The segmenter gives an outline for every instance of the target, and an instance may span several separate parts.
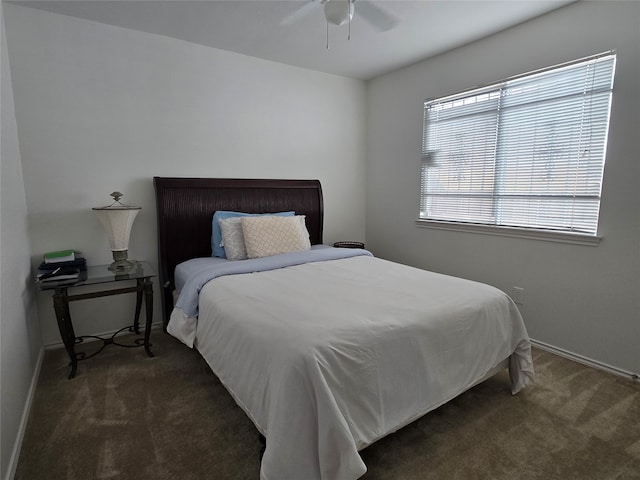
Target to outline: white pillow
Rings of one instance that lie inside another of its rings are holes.
[[[306,227],[304,214],[291,217],[264,216],[260,217],[240,217],[245,245],[248,258],[258,258],[285,253],[309,250],[310,246],[309,234]]]
[[[224,248],[226,258],[230,260],[240,260],[247,259],[247,254],[240,217],[230,217],[232,218],[221,219],[218,221],[221,231],[222,244]]]

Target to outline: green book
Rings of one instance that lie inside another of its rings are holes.
[[[62,251],[49,252],[44,254],[44,259],[45,263],[55,263],[62,262],[71,261],[75,260],[75,250],[64,250]]]

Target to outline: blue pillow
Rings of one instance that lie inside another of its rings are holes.
[[[212,237],[211,242],[212,252],[212,256],[217,257],[226,258],[224,247],[221,246],[222,240],[221,230],[218,221],[224,219],[235,217],[251,217],[267,215],[284,216],[294,216],[296,212],[292,211],[260,214],[253,214],[241,212],[227,211],[216,211],[213,216],[212,225]]]

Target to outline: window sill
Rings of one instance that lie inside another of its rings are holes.
[[[574,244],[588,246],[598,246],[603,237],[582,234],[551,231],[490,226],[441,221],[419,219],[415,222],[418,227],[465,232],[470,233],[494,235],[519,238]]]

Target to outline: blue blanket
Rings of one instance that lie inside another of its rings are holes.
[[[327,261],[364,255],[373,256],[369,251],[360,249],[334,248],[322,245],[324,246],[314,246],[311,250],[300,252],[289,253],[260,258],[235,261],[228,261],[211,263],[204,258],[200,260],[207,265],[203,268],[191,267],[195,273],[186,281],[181,289],[175,306],[181,309],[186,317],[198,317],[198,300],[200,292],[206,283],[220,276],[251,273],[276,269],[313,262]]]

